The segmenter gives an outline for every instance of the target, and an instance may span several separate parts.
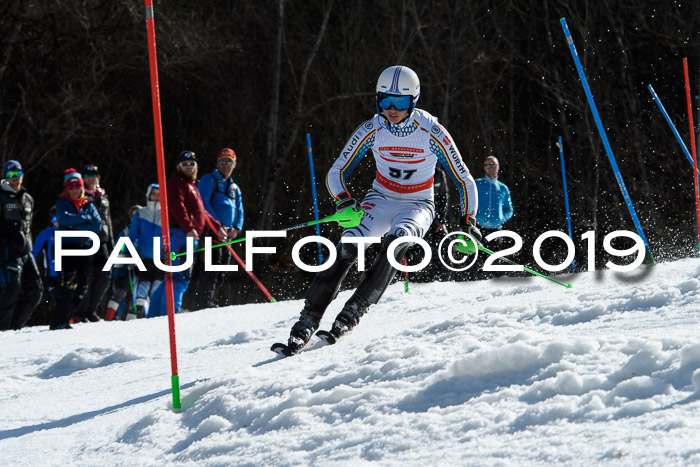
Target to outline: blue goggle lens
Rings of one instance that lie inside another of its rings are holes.
[[[411,96],[401,96],[391,95],[379,93],[377,98],[380,107],[385,110],[389,109],[393,106],[397,111],[403,111],[409,109],[411,105]]]

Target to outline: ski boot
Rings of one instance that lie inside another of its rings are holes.
[[[318,331],[317,336],[331,345],[336,343],[340,338],[352,330],[358,324],[360,319],[368,310],[370,303],[361,297],[353,296],[345,305],[343,309],[338,315],[332,326],[330,331]]]
[[[291,354],[296,354],[307,344],[317,328],[311,323],[305,320],[299,320],[292,328],[287,346]]]
[[[287,344],[280,343],[276,343],[271,346],[272,351],[284,356],[291,356],[300,352],[309,341],[314,333],[317,327],[313,325],[310,321],[302,319],[295,323],[291,330],[289,339]]]

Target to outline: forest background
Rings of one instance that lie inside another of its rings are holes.
[[[200,157],[200,176],[214,169],[217,150],[231,146],[239,156],[234,178],[242,190],[246,213],[244,229],[276,229],[314,218],[305,135],[311,133],[321,215],[335,212],[324,186],[326,172],[355,128],[374,114],[374,86],[381,70],[398,63],[416,70],[423,88],[419,104],[448,128],[475,178],[483,176],[482,161],[493,154],[501,161],[501,180],[511,188],[516,216],[506,225],[525,239],[524,249],[512,259],[532,265],[531,243],[546,230],[567,231],[557,137],[563,136],[577,264],[585,269],[584,231],[595,230],[600,246],[604,234],[620,229],[635,231],[595,125],[558,20],[566,18],[623,177],[657,261],[697,253],[692,169],[646,88],[651,83],[689,146],[682,57],[688,57],[696,113],[700,83],[700,2],[629,0],[607,1],[574,0],[368,1],[307,0],[155,1],[155,18],[166,165],[171,171],[177,153],[188,148]],[[48,225],[48,212],[62,190],[63,170],[95,162],[102,172],[102,185],[110,196],[116,232],[126,224],[128,206],[145,203],[146,185],[157,181],[144,6],[138,0],[4,1],[0,10],[0,162],[17,158],[25,168],[25,186],[36,200],[34,233]],[[312,275],[290,267],[290,247],[298,237],[314,234],[310,228],[276,244],[280,253],[261,259],[255,271],[278,298],[300,298]],[[374,176],[373,164],[367,160],[353,175],[351,189],[361,197]],[[264,296],[239,274],[236,302],[265,301]],[[451,185],[450,229],[457,230],[459,216],[456,189]],[[323,235],[335,241],[339,230],[325,226]],[[562,248],[552,246],[552,257],[563,257]]]

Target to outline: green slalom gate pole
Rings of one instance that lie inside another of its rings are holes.
[[[506,258],[501,257],[500,259],[512,265],[523,267],[523,270],[533,275],[541,277],[562,286],[566,288],[573,288],[572,284],[564,284],[524,266],[514,262]],[[457,246],[457,250],[465,254],[470,255],[475,253],[474,242],[470,239],[466,239],[461,235],[456,238],[462,239],[462,243]],[[479,243],[477,241],[478,249],[489,255],[493,255],[495,253]]]
[[[298,224],[293,226],[284,228],[278,230],[287,231],[299,229],[323,223],[336,222],[343,228],[351,228],[357,226],[360,222],[364,213],[363,209],[355,210],[351,207],[349,207],[344,210],[320,219]],[[215,248],[242,242],[246,241],[248,238],[242,238],[231,241],[212,245],[211,248]],[[171,254],[171,260],[173,260],[177,257],[187,254],[186,251],[177,254],[173,252]],[[192,251],[192,253],[202,251],[207,247],[202,247]]]

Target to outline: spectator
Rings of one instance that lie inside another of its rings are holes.
[[[138,284],[134,283],[133,265],[115,265],[112,274],[112,294],[107,306],[105,317],[105,321],[111,321],[115,319],[123,301],[123,311],[121,315],[125,320],[136,319],[137,315],[134,311],[133,301],[134,289]],[[134,205],[128,210],[129,221],[116,238],[128,237],[130,229],[129,225],[137,211],[143,207],[139,205]]]
[[[30,230],[33,212],[33,199],[22,186],[24,180],[22,167],[18,161],[10,160],[3,165],[0,183],[0,330],[19,329],[25,325],[41,300],[42,292],[42,285],[37,266],[31,253],[32,245]]]
[[[70,329],[70,320],[77,311],[78,307],[86,296],[89,288],[93,262],[92,257],[88,256],[67,256],[62,259],[61,271],[58,271],[58,286],[55,293],[56,305],[51,320],[50,329]],[[64,179],[65,190],[56,203],[56,216],[58,223],[58,231],[71,230],[90,231],[99,235],[102,229],[102,224],[99,213],[93,204],[89,202],[85,195],[84,184],[81,174],[72,169],[65,170]],[[92,240],[88,237],[70,237],[62,239],[62,248],[77,249],[88,249],[92,247]]]
[[[510,192],[507,186],[498,180],[498,175],[500,167],[498,159],[493,156],[488,156],[484,162],[485,176],[476,180],[479,204],[476,219],[477,224],[484,238],[484,245],[494,251],[502,249],[504,239],[500,238],[489,241],[485,240],[486,236],[503,228],[503,224],[513,216],[513,210]],[[465,274],[465,278],[469,280],[481,280],[493,278],[501,274],[483,270],[487,255],[480,252],[476,261]]]
[[[164,276],[163,271],[156,267],[153,259],[154,255],[153,248],[153,237],[162,237],[161,218],[161,212],[159,198],[159,184],[150,184],[146,192],[147,205],[136,213],[132,220],[129,232],[129,237],[136,246],[138,252],[147,270],[138,272],[138,285],[136,292],[135,310],[138,318],[149,317],[151,295],[160,285]]]
[[[494,156],[490,156],[485,159],[484,164],[485,176],[475,181],[477,186],[479,203],[476,219],[477,224],[484,237],[491,233],[502,229],[504,223],[508,221],[513,215],[513,210],[510,192],[508,187],[497,179],[500,167],[498,159]]]
[[[102,271],[114,246],[114,240],[109,199],[104,189],[100,187],[101,176],[98,166],[91,164],[84,165],[82,176],[84,180],[85,193],[89,202],[95,206],[102,222],[102,227],[99,233],[100,241],[100,249],[92,256],[93,264],[87,299],[82,302],[77,314],[76,320],[88,320],[94,322],[100,319],[99,307],[110,287],[111,281],[111,271]]]
[[[187,237],[193,238],[196,246],[205,229],[208,214],[203,205],[196,183],[198,169],[196,154],[191,151],[182,151],[178,157],[175,171],[167,183],[168,207],[170,226],[169,230],[170,234],[171,252],[178,253],[185,250]],[[185,271],[172,273],[174,293],[174,302],[175,312],[179,311],[182,305],[182,298],[189,284],[191,276],[191,267]],[[167,313],[164,282],[158,288],[154,294],[151,307],[157,303],[158,309],[151,314],[155,316]],[[217,233],[217,239],[222,242],[226,237],[226,232],[218,221],[211,219]],[[172,264],[177,265],[184,260],[184,256],[175,258]]]
[[[232,179],[232,174],[237,162],[235,152],[229,148],[224,148],[219,151],[217,161],[217,169],[211,173],[203,176],[198,185],[203,204],[208,213],[223,226],[229,240],[237,238],[243,226],[244,218],[243,206],[240,188]],[[226,278],[226,273],[204,270],[204,253],[203,251],[196,266],[199,270],[197,280],[194,285],[195,289],[194,298],[194,309],[212,308],[216,306],[216,296]],[[212,264],[219,265],[229,265],[232,257],[226,248],[215,248],[211,250]],[[206,229],[210,234],[212,230]]]
[[[54,308],[56,303],[55,296],[55,291],[58,284],[58,275],[55,269],[54,255],[55,249],[55,235],[58,225],[56,214],[56,208],[54,205],[50,210],[50,226],[39,233],[35,240],[34,246],[31,253],[37,262],[39,258],[39,255],[43,253],[43,265],[45,284]]]

